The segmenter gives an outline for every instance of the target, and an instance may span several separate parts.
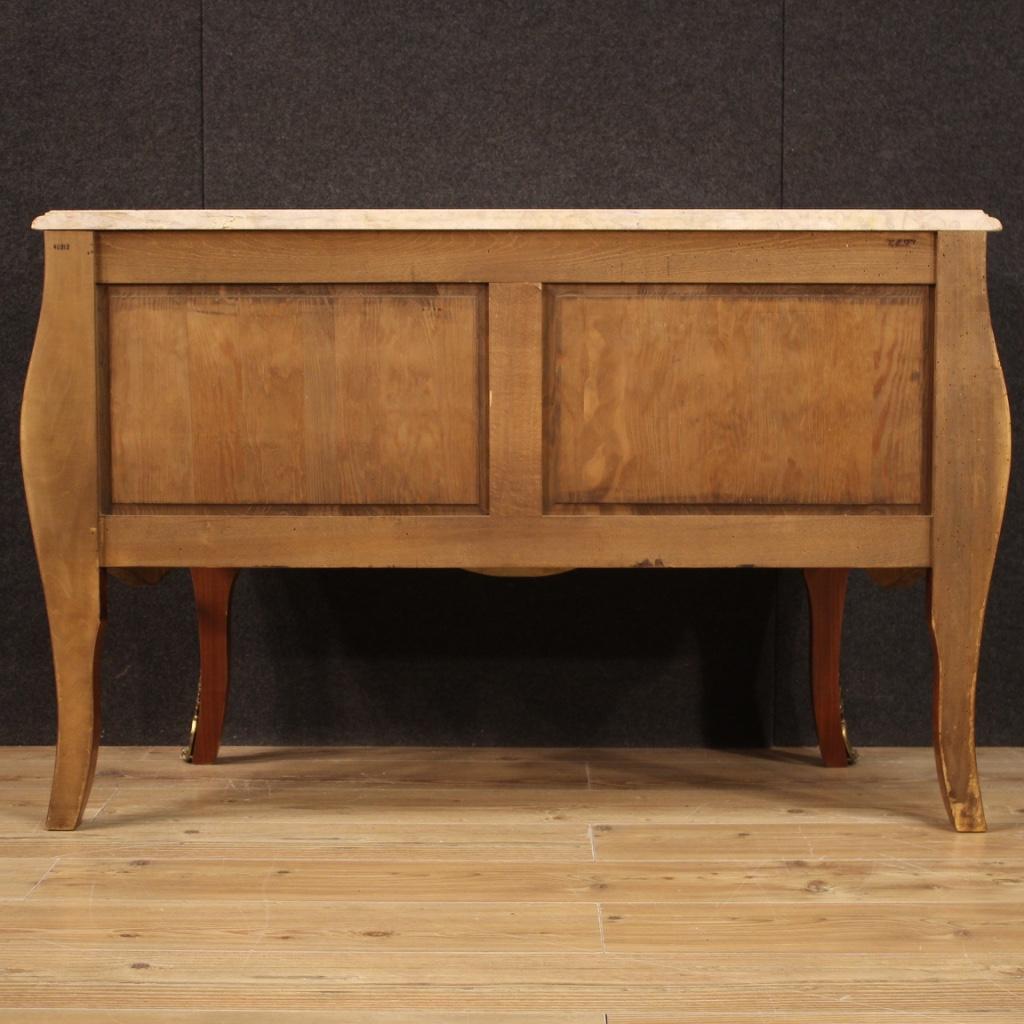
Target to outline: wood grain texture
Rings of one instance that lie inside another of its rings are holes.
[[[451,1010],[434,1011],[421,1009],[401,1010],[349,1009],[344,1012],[345,1024],[453,1024],[453,1019],[459,1024],[608,1024],[605,1016],[595,1011],[557,1011],[551,1014],[529,1011],[525,1013],[500,1011],[457,1012],[456,1018]],[[289,1006],[285,1009],[257,1010],[229,1010],[177,1009],[117,1010],[117,1024],[201,1024],[276,1024],[298,1019],[304,1024],[337,1024],[338,1012],[328,1010],[300,1011],[298,1018]],[[110,1010],[71,1010],[53,1009],[8,1011],[0,1008],[0,1024],[17,1021],[26,1024],[39,1021],[49,1024],[110,1024]],[[986,1024],[1003,1024],[1003,1020],[986,1017]]]
[[[791,823],[761,824],[757,826],[716,824],[596,825],[592,828],[597,862],[685,861],[713,858],[718,862],[775,859],[812,865],[856,859],[874,862],[881,856],[895,860],[926,862],[931,866],[948,865],[955,871],[959,865],[1007,859],[1017,863],[1024,854],[1024,830],[1014,827],[990,832],[966,846],[952,830],[937,828],[934,818],[928,821],[903,820],[897,829],[891,823],[803,823],[796,827]],[[877,763],[890,753],[871,752]],[[918,771],[925,761],[917,759]]]
[[[770,232],[658,231],[479,231],[251,231],[239,232],[163,231],[103,232],[99,234],[99,279],[109,284],[379,282],[683,282],[905,284],[931,284],[934,280],[934,234],[926,232],[791,232],[783,236]]]
[[[301,916],[285,901],[246,899],[218,904],[222,913],[192,917],[181,914],[180,895],[163,901],[36,899],[9,902],[0,923],[0,948],[39,937],[41,924],[56,956],[62,947],[73,948],[86,945],[127,952],[137,947],[159,945],[166,949],[214,946],[227,949],[251,949],[254,935],[260,933],[267,945],[298,949],[429,951],[436,948],[440,932],[449,951],[468,953],[481,949],[540,953],[559,950],[600,952],[601,946],[599,923],[591,904],[528,903],[512,906],[500,902],[445,904],[441,901],[413,902],[316,901],[303,906]],[[438,913],[445,915],[439,929]]]
[[[551,503],[686,503],[919,505],[923,499],[929,343],[928,290],[920,287],[877,288],[674,286],[586,286],[549,288],[547,328],[548,498]]]
[[[231,514],[210,516],[116,515],[102,517],[102,564],[194,566],[371,567],[470,568],[550,566],[627,568],[764,566],[772,567],[833,565],[837,562],[864,567],[926,565],[930,557],[931,519],[927,516],[739,514],[734,515],[481,517],[467,516],[268,516]]]
[[[541,903],[602,902],[681,903],[696,905],[823,907],[851,904],[942,906],[955,902],[982,905],[1017,903],[1024,894],[1024,859],[953,864],[879,863],[869,859],[771,861],[753,866],[747,862],[719,863],[715,860],[608,862],[603,864],[483,863],[452,865],[443,860],[356,862],[339,871],[334,860],[248,859],[241,855],[216,863],[200,858],[114,858],[102,860],[72,852],[40,869],[32,898],[49,901],[87,899],[91,892],[102,891],[105,898],[142,903],[171,901],[182,892],[212,905],[259,897],[276,902],[313,903],[331,902]]]
[[[493,516],[540,515],[542,510],[542,288],[539,283],[494,284],[489,287],[488,378],[489,404],[489,471],[490,493],[488,510]]]
[[[805,784],[831,793],[859,785],[858,781],[882,778],[882,762],[886,784],[899,788],[919,782],[923,754],[916,748],[873,748],[875,768],[860,766],[857,772],[828,772],[823,770],[817,757],[805,758],[803,749],[780,748],[767,750],[708,751],[704,764],[724,766],[732,782],[756,783],[774,789],[783,779],[785,785],[795,787]],[[587,751],[588,776],[592,789],[635,787],[641,789],[672,788],[680,784],[676,774],[681,755],[673,748],[620,748]],[[1001,782],[1018,779],[1024,767],[1024,760],[1018,748],[999,748],[988,753],[987,771]],[[687,750],[688,761],[699,766],[698,750]],[[944,832],[950,842],[957,842],[952,832]]]
[[[456,823],[434,824],[422,820],[414,829],[402,824],[347,823],[341,834],[336,822],[326,818],[297,825],[295,821],[237,821],[228,836],[214,823],[215,816],[172,822],[138,819],[118,835],[78,829],[76,852],[105,860],[118,857],[130,859],[177,858],[227,861],[243,856],[273,861],[285,852],[290,861],[321,861],[329,857],[337,866],[342,862],[426,862],[442,853],[446,862],[472,864],[500,861],[574,862],[590,856],[591,842],[586,823],[513,823],[508,825]],[[13,859],[28,860],[47,856],[47,864],[70,850],[54,841],[60,833],[11,834],[18,826],[25,828],[25,819],[18,823],[0,822],[8,847],[21,855]],[[227,797],[231,789],[225,787],[221,794]],[[195,778],[180,784],[195,785]]]
[[[840,671],[843,617],[848,573],[846,569],[820,568],[803,570],[809,598],[811,626],[811,689],[816,729],[823,762],[828,767],[847,767],[855,758],[849,742],[843,707]]]
[[[200,671],[195,713],[189,743],[182,752],[184,760],[196,764],[212,764],[216,760],[222,735],[230,685],[230,615],[231,597],[238,570],[221,568],[193,568],[191,572],[199,633]]]
[[[1001,526],[1009,479],[1011,436],[1006,388],[989,317],[986,277],[986,237],[983,233],[944,234],[939,235],[935,338],[935,427],[933,479],[933,559],[929,588],[935,663],[934,740],[940,784],[952,824],[959,831],[984,831],[986,827],[975,758],[975,696],[978,659],[989,586]]]
[[[1021,948],[1023,906],[1019,903],[987,905],[948,903],[930,914],[908,913],[908,907],[892,905],[871,908],[847,905],[824,908],[812,906],[781,907],[764,915],[743,914],[719,907],[646,903],[621,904],[609,903],[601,905],[606,948],[615,953],[667,952],[695,953],[713,948],[755,954],[769,948],[780,953],[813,950],[817,954],[850,954],[869,949],[874,955],[943,952],[955,944],[975,955],[997,956],[1008,946]]]
[[[969,1009],[952,1011],[936,1008],[918,1012],[909,1009],[901,1012],[901,1019],[912,1024],[1018,1024],[1014,1011],[973,1011]],[[725,1011],[696,1015],[683,1010],[673,1012],[669,1010],[653,1015],[648,1013],[634,1014],[629,1012],[609,1014],[604,1024],[733,1024],[737,1019],[735,1015]],[[764,1024],[822,1024],[822,1017],[819,1011],[797,1009],[778,1013],[769,1010],[748,1018]],[[888,1010],[871,1008],[866,1010],[847,1010],[829,1011],[828,1024],[882,1024],[890,1014]]]
[[[52,232],[45,235],[45,274],[41,313],[24,392],[21,416],[21,455],[26,496],[48,615],[57,689],[58,736],[48,824],[49,829],[74,829],[81,819],[93,780],[100,734],[98,660],[104,610],[103,584],[98,561],[99,476],[98,469],[97,369],[98,361],[94,236],[87,232]]]
[[[6,800],[0,808],[0,1021],[190,1021],[229,1024],[252,1020],[368,1024],[601,1024],[695,1024],[755,1021],[773,1024],[880,1024],[884,1021],[1015,1024],[1024,998],[1024,828],[1019,799],[1024,752],[1018,748],[981,749],[994,830],[966,837],[946,828],[928,777],[929,749],[868,749],[854,771],[822,771],[811,749],[770,751],[396,748],[296,749],[227,748],[216,768],[183,764],[174,748],[109,748],[89,821],[74,835],[42,831],[36,822],[50,767],[46,749],[4,748],[0,753]],[[170,820],[191,795],[202,815]]]
[[[31,857],[8,856],[3,858],[0,868],[0,901],[23,898],[31,893],[56,863],[58,858],[50,856]]]
[[[508,786],[477,787],[469,795],[465,786],[436,785],[429,795],[432,820],[452,824],[513,824],[525,820],[617,824],[637,820],[663,825],[712,824],[739,826],[780,825],[797,817],[806,825],[895,822],[908,817],[932,822],[937,828],[946,817],[937,800],[922,809],[915,793],[858,777],[845,787],[823,782],[820,775],[784,790],[767,785],[723,784],[714,772],[700,774],[704,795],[689,779],[677,786],[635,792],[609,788],[583,792],[553,786],[537,797],[540,805],[532,805],[524,817],[522,794]],[[114,792],[104,809],[105,828],[138,822],[163,823],[170,829],[193,828],[221,807],[223,816],[251,830],[272,809],[282,823],[289,821],[298,832],[329,817],[338,827],[411,825],[421,819],[426,790],[420,785],[329,786],[295,783],[273,788],[213,786],[182,787],[178,793],[162,785]],[[1011,822],[1016,812],[1013,797],[1008,796],[989,810]],[[715,792],[715,802],[709,804],[707,790]]]
[[[471,286],[329,287],[108,288],[112,502],[125,503],[478,505],[480,499],[481,438],[480,379],[485,319],[482,290]]]
[[[852,955],[816,953],[595,953],[402,953],[269,950],[267,942],[253,950],[163,949],[146,944],[112,955],[109,948],[60,949],[58,976],[53,953],[35,942],[22,946],[18,970],[9,984],[9,1002],[60,1009],[70,1003],[88,1009],[127,1005],[144,1012],[165,1009],[172,999],[179,1014],[183,1007],[220,1011],[278,1014],[270,1020],[321,1021],[325,1002],[358,1024],[378,1024],[370,1014],[383,1014],[422,1013],[425,1023],[459,1024],[464,1014],[492,1014],[497,1022],[507,1013],[533,1013],[546,1023],[553,1012],[572,1022],[586,1008],[601,1013],[624,1013],[678,1022],[681,1008],[687,1008],[686,1024],[733,1024],[737,1021],[880,1024],[898,1015],[901,1022],[1018,1021],[1021,987],[1013,962],[995,955],[963,956],[960,950],[917,955]],[[933,1006],[941,1014],[950,1007],[965,1008],[964,1016],[930,1016]],[[825,1009],[814,1017],[806,1013],[807,1004]]]

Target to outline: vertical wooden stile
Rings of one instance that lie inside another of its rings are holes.
[[[538,283],[494,283],[489,286],[488,312],[489,470],[489,513],[494,516],[540,516],[543,510],[542,459],[542,349],[543,345],[542,286]]]

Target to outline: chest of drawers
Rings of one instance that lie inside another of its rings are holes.
[[[931,576],[931,622],[936,648],[935,739],[942,793],[956,829],[985,829],[973,747],[974,688],[982,619],[1007,485],[1010,431],[1005,390],[989,322],[985,278],[986,233],[999,224],[977,211],[480,211],[55,211],[36,220],[46,248],[45,297],[23,405],[22,444],[25,483],[51,627],[59,707],[59,734],[49,827],[75,828],[91,785],[99,734],[96,663],[105,570],[152,566],[445,567],[526,572],[540,568],[789,566],[810,570],[925,567]]]

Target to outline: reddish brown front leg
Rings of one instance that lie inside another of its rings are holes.
[[[229,628],[230,602],[237,569],[225,568],[193,568],[191,572],[196,603],[200,643],[200,675],[196,707],[189,744],[182,752],[184,760],[197,764],[215,763],[221,739],[227,703],[229,680]]]
[[[804,571],[811,611],[811,672],[814,715],[820,750],[825,765],[829,767],[844,767],[855,761],[855,755],[849,744],[843,710],[839,670],[840,666],[841,636],[848,573],[847,569],[813,568]]]

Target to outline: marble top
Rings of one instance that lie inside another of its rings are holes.
[[[1001,222],[979,210],[877,210],[717,209],[695,210],[648,209],[348,209],[326,210],[204,210],[99,210],[51,211],[33,220],[32,228],[41,230],[717,230],[792,231],[926,231],[952,230],[1001,231]]]

